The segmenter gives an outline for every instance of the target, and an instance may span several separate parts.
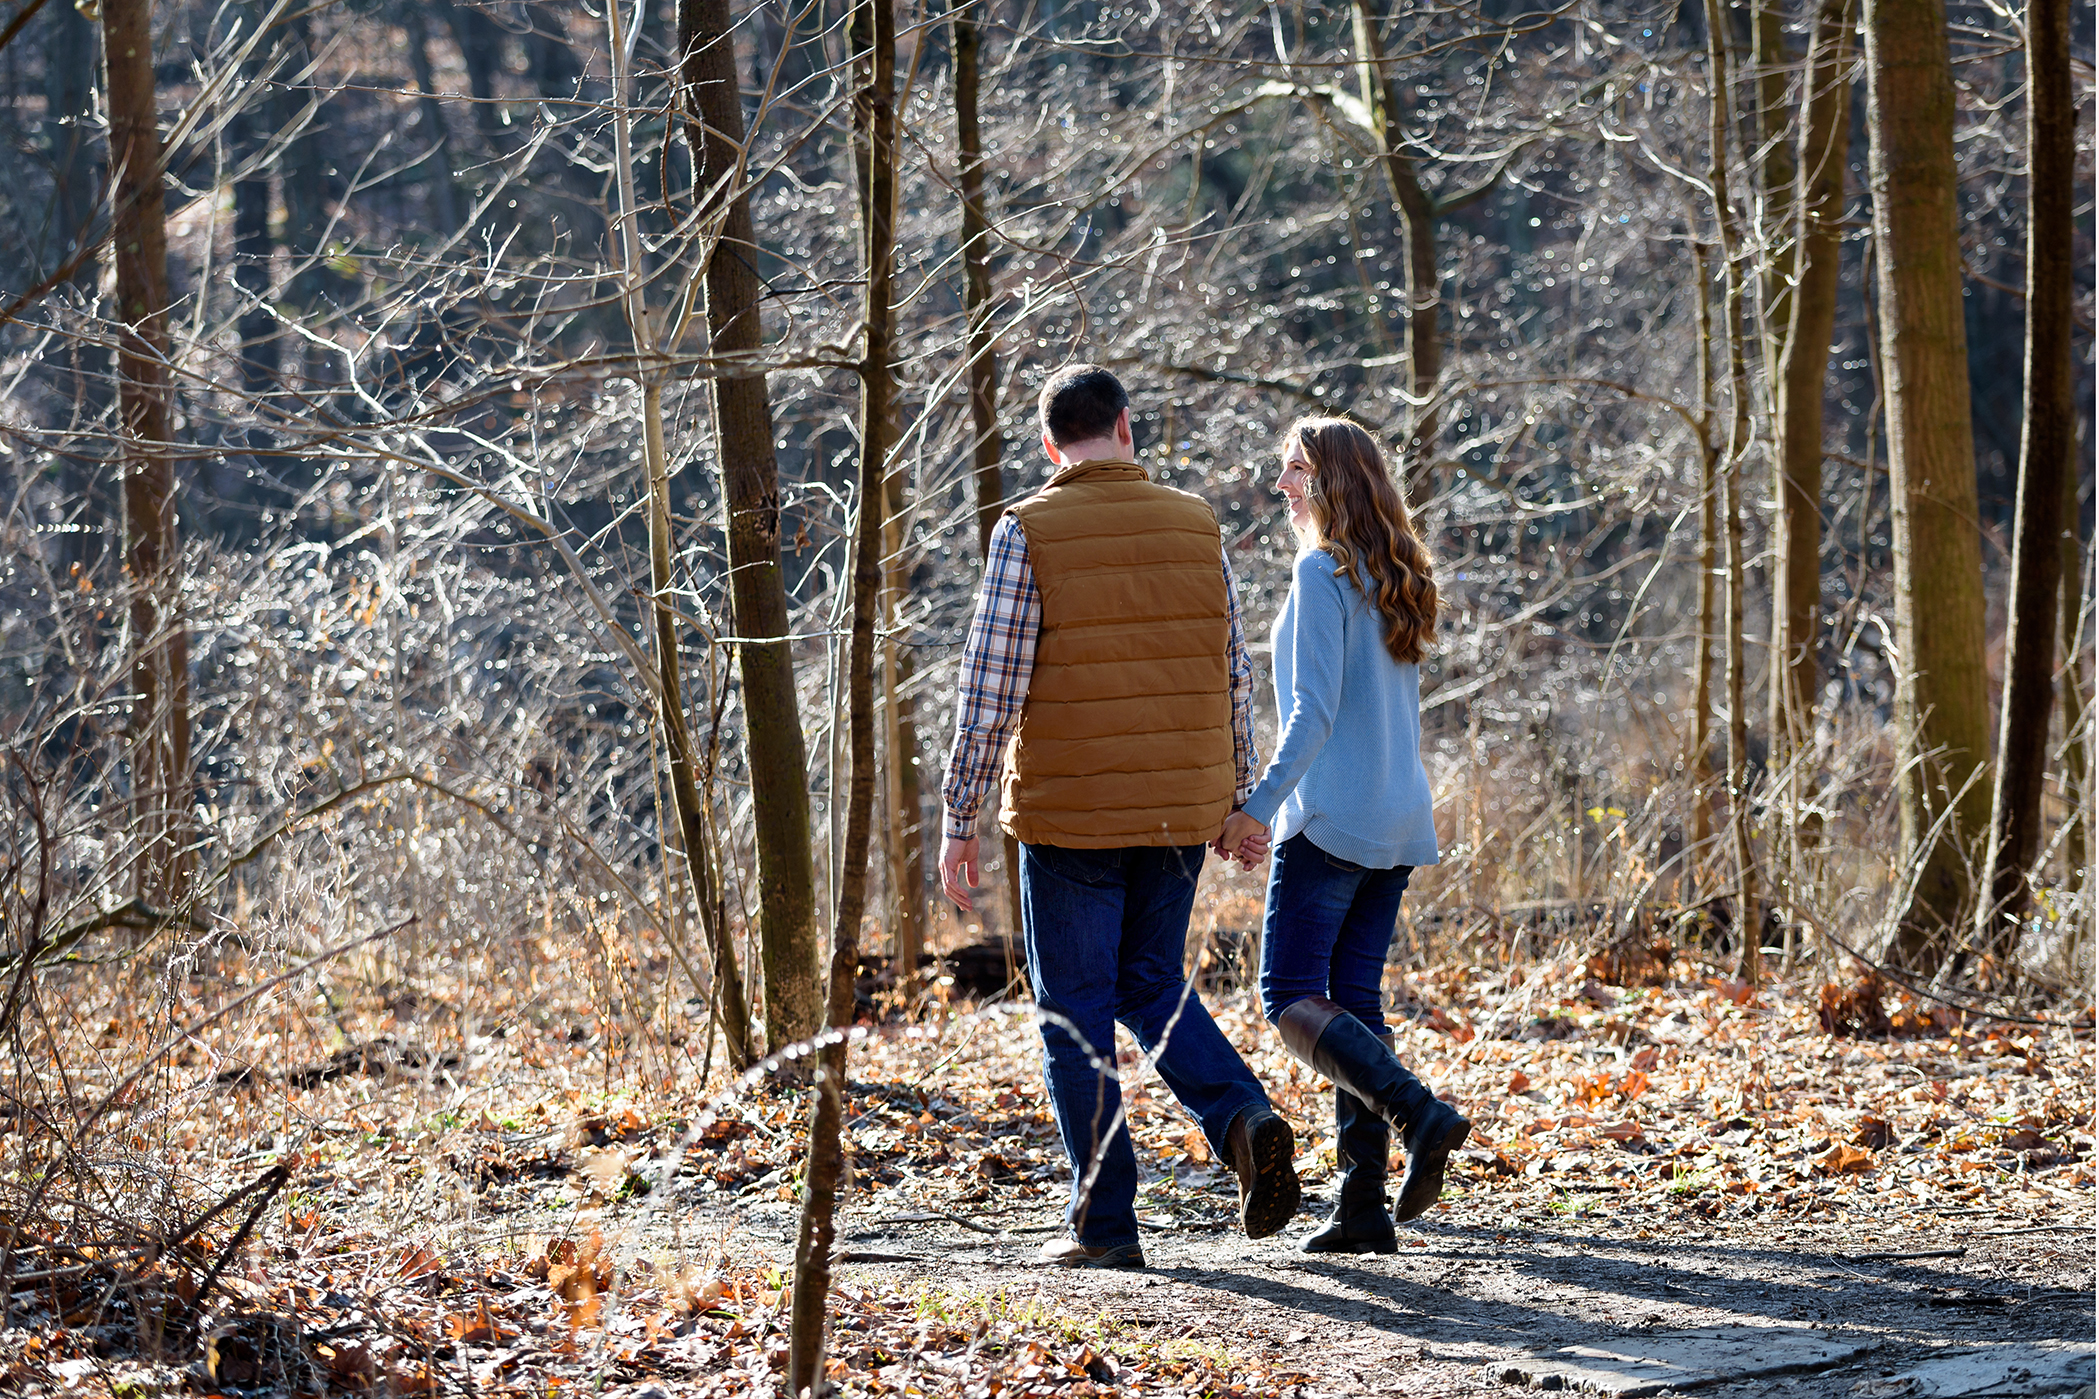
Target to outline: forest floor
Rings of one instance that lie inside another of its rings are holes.
[[[1333,1162],[1328,1090],[1286,1055],[1243,992],[1208,998],[1299,1134],[1306,1210],[1280,1237],[1249,1242],[1236,1231],[1233,1180],[1127,1045],[1122,1058],[1141,1166],[1144,1272],[1071,1272],[1034,1265],[1033,1250],[1059,1227],[1067,1175],[1041,1092],[1037,1038],[1025,1006],[941,1007],[874,1027],[852,1048],[848,1130],[852,1183],[841,1205],[828,1367],[846,1395],[1467,1395],[1564,1388],[1632,1395],[1671,1385],[1722,1395],[2090,1394],[2094,1324],[2093,1044],[2089,1031],[1933,1016],[1896,995],[1750,987],[1693,968],[1565,958],[1499,973],[1466,969],[1402,991],[1401,1055],[1477,1124],[1442,1200],[1387,1257],[1306,1257],[1295,1246],[1322,1210]],[[371,1048],[321,1061],[322,1073],[226,1074],[193,1105],[172,1166],[204,1200],[263,1183],[167,1257],[116,1274],[54,1238],[27,1246],[13,1266],[54,1276],[16,1293],[0,1337],[0,1390],[18,1393],[598,1393],[634,1399],[782,1393],[785,1290],[793,1252],[802,1095],[772,1080],[698,1089],[698,1042],[661,1049],[621,1085],[582,1021],[520,1019],[458,1040],[460,1058],[409,1052],[413,1020],[377,1015]]]

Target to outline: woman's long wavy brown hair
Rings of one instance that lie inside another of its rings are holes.
[[[1383,639],[1390,654],[1401,663],[1420,663],[1434,628],[1439,602],[1432,561],[1414,526],[1404,500],[1392,480],[1376,439],[1359,424],[1344,418],[1314,416],[1298,419],[1286,431],[1282,447],[1286,458],[1293,443],[1301,446],[1311,469],[1307,499],[1318,536],[1316,544],[1334,559],[1340,572],[1363,592],[1383,618]]]

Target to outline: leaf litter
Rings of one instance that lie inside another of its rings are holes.
[[[242,1078],[176,1097],[170,1164],[198,1198],[224,1198],[279,1165],[290,1182],[244,1238],[233,1208],[174,1247],[122,1253],[76,1227],[66,1238],[16,1225],[8,1266],[15,1289],[0,1342],[0,1388],[33,1396],[124,1384],[208,1393],[541,1395],[670,1386],[680,1397],[781,1392],[789,1260],[778,1239],[797,1198],[802,1095],[787,1081],[697,1085],[698,1042],[659,1045],[656,1075],[592,1076],[557,1017],[471,1042],[440,1083],[437,1056],[388,1044],[387,1071]],[[1475,1121],[1432,1219],[1511,1229],[1546,1221],[1616,1239],[1662,1238],[1693,1224],[1855,1222],[1858,1248],[1896,1236],[1962,1233],[2091,1226],[2093,1080],[2089,1031],[2003,1024],[1924,1007],[1879,982],[1758,990],[1681,961],[1614,985],[1623,964],[1570,957],[1507,973],[1458,968],[1412,980],[1395,1021],[1401,1057]],[[1017,1266],[1061,1220],[1066,1171],[1039,1080],[1037,1033],[1023,1007],[970,1013],[932,997],[915,1024],[887,1018],[855,1046],[848,1096],[849,1181],[839,1219],[846,1267],[832,1298],[827,1374],[843,1395],[1277,1394],[1321,1382],[1301,1347],[1276,1355],[1171,1317],[1119,1316],[1058,1292],[1059,1275]],[[1144,1173],[1139,1216],[1150,1234],[1230,1237],[1236,1217],[1232,1178],[1158,1082],[1125,1048],[1126,1109]],[[1284,1052],[1243,992],[1209,995],[1219,1022],[1298,1130],[1308,1194],[1331,1178],[1330,1088]],[[931,1222],[959,1225],[1009,1263],[1013,1286],[958,1285],[931,1255],[855,1249],[857,1242]],[[222,1151],[225,1129],[270,1121],[263,1150]],[[922,1265],[903,1276],[852,1267],[855,1258]],[[338,1050],[327,1062],[359,1069],[377,1057]]]

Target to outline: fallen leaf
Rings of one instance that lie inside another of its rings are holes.
[[[1197,1166],[1207,1166],[1212,1159],[1207,1139],[1199,1128],[1191,1128],[1181,1139],[1182,1148],[1190,1160]]]
[[[1873,1153],[1848,1143],[1835,1143],[1814,1163],[1817,1170],[1825,1174],[1861,1174],[1874,1168],[1877,1163]]]
[[[455,1341],[479,1344],[498,1344],[519,1334],[516,1329],[503,1327],[490,1311],[484,1298],[473,1317],[455,1314],[447,1318],[447,1331]]]
[[[402,1252],[395,1273],[403,1280],[415,1280],[440,1271],[442,1267],[442,1259],[427,1247],[418,1245]]]
[[[1879,1116],[1867,1116],[1861,1120],[1852,1137],[1852,1141],[1870,1151],[1884,1150],[1896,1140],[1897,1134],[1889,1122]]]

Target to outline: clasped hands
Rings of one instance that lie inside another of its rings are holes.
[[[1243,870],[1251,870],[1268,855],[1271,839],[1270,828],[1241,810],[1234,810],[1228,817],[1219,835],[1209,843],[1209,849],[1227,860],[1237,860]]]
[[[978,841],[974,836],[964,839],[948,836],[943,839],[939,863],[943,892],[958,908],[966,912],[972,909],[971,893],[977,886],[980,870]],[[1268,855],[1271,839],[1269,827],[1236,809],[1227,819],[1219,835],[1208,844],[1211,850],[1225,859],[1236,859],[1244,870],[1250,870]]]

